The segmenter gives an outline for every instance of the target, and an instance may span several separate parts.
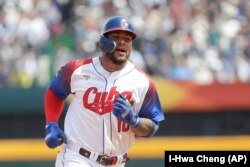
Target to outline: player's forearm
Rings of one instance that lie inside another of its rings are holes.
[[[48,88],[45,93],[44,101],[45,111],[46,122],[57,122],[62,112],[64,104],[64,101],[59,98],[50,88]]]
[[[152,132],[154,125],[153,127],[153,123],[150,119],[146,118],[140,118],[141,120],[141,125],[135,128],[132,128],[131,126],[131,130],[137,135],[135,136],[144,137],[148,135],[148,134]]]

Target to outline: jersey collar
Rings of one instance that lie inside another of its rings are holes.
[[[110,72],[104,69],[100,62],[99,57],[94,57],[93,60],[93,64],[97,71],[102,74],[106,76],[115,75],[123,75],[129,72],[134,68],[134,64],[132,64],[129,60],[127,63],[124,68],[118,71],[112,72]]]

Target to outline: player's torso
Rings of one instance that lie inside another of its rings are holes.
[[[110,73],[104,70],[100,64],[98,58],[94,58],[92,63],[79,67],[72,73],[71,80],[71,92],[74,93],[74,97],[68,111],[65,124],[66,132],[70,139],[98,152],[102,152],[108,154],[117,154],[122,153],[128,149],[134,142],[134,135],[130,130],[128,125],[118,120],[112,113],[115,98],[118,97],[119,93],[126,97],[130,102],[134,110],[138,113],[142,104],[144,98],[149,84],[145,76],[143,76],[140,72],[136,70],[132,64],[128,64],[124,70],[116,72]]]

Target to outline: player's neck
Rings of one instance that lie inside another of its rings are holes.
[[[109,59],[105,56],[101,56],[99,59],[102,66],[105,70],[109,72],[113,72],[121,70],[126,64],[126,63],[119,65],[115,64]]]

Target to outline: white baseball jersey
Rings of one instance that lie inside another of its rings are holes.
[[[130,62],[129,61],[122,70],[114,72],[109,72],[104,69],[100,63],[99,57],[94,57],[96,58],[81,60],[74,60],[63,66],[51,83],[49,87],[54,93],[62,99],[65,99],[70,93],[75,94],[66,114],[64,129],[68,141],[71,141],[80,145],[87,150],[99,153],[113,156],[114,155],[126,153],[135,141],[135,135],[127,124],[117,119],[117,118],[112,112],[115,98],[120,94],[127,98],[135,112],[141,117],[148,118],[157,123],[164,120],[164,116],[155,87],[152,80]]]

